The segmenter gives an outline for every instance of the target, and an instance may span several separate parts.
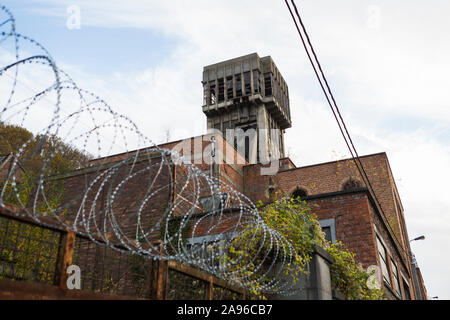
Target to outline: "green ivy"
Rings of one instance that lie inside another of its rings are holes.
[[[294,252],[290,252],[293,257],[292,262],[284,267],[283,272],[294,284],[302,274],[307,274],[307,264],[311,260],[314,245],[324,248],[335,260],[330,269],[333,288],[344,294],[347,299],[372,299],[376,300],[384,298],[381,289],[368,289],[367,280],[370,275],[363,270],[361,266],[357,264],[354,254],[344,247],[342,243],[332,244],[326,240],[318,219],[306,202],[286,196],[279,198],[267,205],[263,205],[260,201],[257,205],[258,212],[268,226],[282,235],[289,241]],[[226,257],[233,275],[237,274],[242,277],[246,277],[247,286],[251,293],[261,298],[265,298],[261,292],[263,284],[270,284],[273,279],[266,277],[261,279],[259,275],[263,273],[263,269],[256,270],[265,257],[264,253],[271,250],[269,242],[264,240],[264,233],[253,225],[247,225],[229,247]]]

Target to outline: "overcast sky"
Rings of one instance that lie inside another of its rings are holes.
[[[179,139],[206,132],[206,120],[201,110],[202,100],[202,66],[256,51],[260,56],[271,55],[288,84],[293,127],[287,130],[286,147],[295,164],[299,166],[339,159],[349,155],[301,45],[288,11],[283,0],[164,1],[128,0],[81,1],[47,0],[35,1],[11,0],[0,2],[8,7],[17,19],[17,31],[40,41],[50,52],[59,65],[81,86],[97,93],[111,104],[117,111],[130,117],[154,143],[164,142],[169,129],[171,139]],[[450,66],[450,2],[446,0],[421,1],[405,0],[388,1],[374,0],[297,0],[300,11],[345,120],[360,155],[386,151],[402,198],[410,238],[425,234],[426,240],[411,243],[422,272],[429,295],[450,300],[449,254],[450,200],[448,184],[450,180],[450,103],[448,77]],[[68,29],[69,7],[80,8],[81,28]]]

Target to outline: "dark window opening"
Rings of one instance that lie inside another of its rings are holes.
[[[231,122],[229,121],[224,121],[223,124],[223,133],[226,134],[227,129],[231,129]]]
[[[358,189],[362,187],[361,183],[360,182],[353,179],[351,179],[346,182],[346,184],[345,182],[342,189],[345,191],[349,190]]]
[[[251,94],[251,77],[250,72],[244,72],[244,83],[245,95],[247,95]]]
[[[265,73],[264,76],[265,95],[266,96],[271,96],[272,94],[272,86],[271,73]]]
[[[295,200],[301,199],[307,196],[307,192],[305,190],[301,189],[296,189],[292,194],[292,198]]]
[[[236,86],[236,97],[241,97],[242,95],[242,86],[241,75],[239,74],[235,76]]]
[[[209,93],[208,95],[209,90],[208,85],[207,83],[203,82],[204,95],[203,96],[203,104],[206,105],[208,104],[208,99]]]
[[[218,79],[218,101],[221,102],[225,100],[224,89],[224,80],[225,79],[222,78]]]
[[[249,161],[250,149],[249,151],[250,143],[250,138],[247,136],[245,136],[245,157],[246,161]]]
[[[256,93],[260,93],[261,91],[260,85],[259,72],[258,70],[253,70],[253,82],[254,92]]]
[[[233,97],[233,78],[234,77],[230,76],[226,78],[227,98],[228,99],[232,99]]]
[[[216,88],[215,81],[210,81],[210,86],[209,84],[210,90],[210,104],[215,104],[216,102]]]
[[[411,300],[411,296],[409,286],[406,280],[404,278],[403,280],[403,284],[404,294],[403,299],[406,300]]]
[[[326,227],[322,227],[322,231],[323,231],[325,235],[325,239],[329,242],[332,242],[331,227],[327,226]]]

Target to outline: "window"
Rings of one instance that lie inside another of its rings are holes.
[[[390,286],[391,284],[388,267],[387,262],[387,254],[385,246],[382,243],[378,236],[377,237],[377,244],[380,261],[383,278]]]
[[[403,279],[403,286],[404,292],[403,299],[406,300],[411,300],[411,296],[409,287],[408,283],[404,277]]]
[[[207,82],[203,82],[204,95],[203,96],[203,104],[205,105],[209,104],[209,99],[208,101],[209,95],[209,89],[208,84]]]
[[[349,179],[346,183],[345,182],[342,189],[345,191],[349,190],[358,189],[362,187],[360,182],[353,179]]]
[[[219,211],[223,209],[226,204],[230,201],[229,194],[225,193],[217,193],[212,196],[201,198],[199,200],[203,209],[207,212]]]
[[[331,242],[332,241],[331,236],[331,227],[323,227],[322,230],[323,231],[325,235],[325,239],[329,242]]]
[[[244,139],[245,155],[244,154],[246,161],[249,161],[249,157],[250,149],[249,151],[250,145],[250,140],[249,136],[245,136]]]
[[[260,85],[259,72],[258,70],[253,70],[253,81],[254,93],[260,93],[261,91]]]
[[[399,273],[398,275],[398,270],[397,266],[393,260],[391,259],[392,272],[393,274],[395,288],[393,289],[395,290],[397,294],[401,296],[400,282]]]
[[[233,78],[232,76],[228,76],[226,79],[226,85],[227,95],[227,99],[232,99],[233,97]]]
[[[299,198],[303,198],[307,196],[307,192],[303,189],[298,188],[293,192],[291,197],[295,200],[297,200]]]
[[[236,88],[236,97],[241,97],[242,95],[242,83],[241,76],[242,75],[238,74],[235,76]]]
[[[224,101],[225,97],[224,92],[224,80],[225,79],[221,78],[219,79],[218,80],[218,102],[220,102]]]
[[[271,77],[271,73],[269,72],[270,73],[265,73],[264,76],[265,95],[266,96],[271,96],[272,94],[272,86]]]
[[[244,72],[244,85],[245,95],[247,95],[251,94],[251,77],[250,72]]]
[[[236,236],[236,233],[232,232],[230,233],[226,233],[214,235],[209,235],[190,238],[187,239],[187,248],[190,252],[191,257],[197,259],[203,259],[205,264],[206,263],[210,265],[218,267],[218,269],[224,269],[226,264],[224,252],[226,241]]]
[[[223,124],[223,132],[224,134],[228,131],[227,130],[232,128],[231,125],[231,121],[224,121]]]
[[[210,104],[215,104],[216,102],[216,89],[215,80],[212,81],[211,80],[209,85],[210,91]]]
[[[334,243],[337,241],[335,227],[335,219],[333,218],[329,219],[326,219],[320,220],[320,225],[322,230],[325,234],[325,239],[330,242]]]

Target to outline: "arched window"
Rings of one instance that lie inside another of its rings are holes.
[[[346,182],[345,182],[342,188],[342,190],[346,191],[349,190],[358,189],[362,187],[361,183],[359,181],[352,179],[350,179]]]
[[[307,192],[303,189],[298,188],[292,193],[291,197],[296,200],[299,198],[301,199],[307,196]]]

